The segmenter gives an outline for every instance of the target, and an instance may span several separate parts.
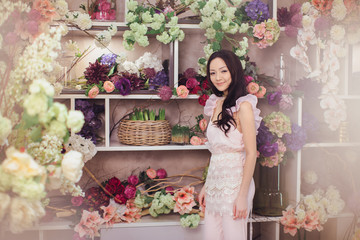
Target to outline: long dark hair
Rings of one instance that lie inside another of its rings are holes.
[[[243,71],[242,66],[240,60],[232,51],[226,50],[220,50],[212,54],[208,60],[207,65],[207,79],[209,83],[214,94],[219,97],[221,97],[225,94],[223,92],[218,90],[210,80],[210,63],[216,58],[221,58],[225,63],[230,72],[231,76],[231,82],[228,89],[228,93],[224,100],[221,111],[214,122],[223,132],[224,130],[225,136],[230,129],[230,123],[236,128],[236,121],[234,120],[233,113],[229,111],[231,107],[235,106],[237,99],[247,94]]]

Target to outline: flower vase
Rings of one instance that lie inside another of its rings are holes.
[[[91,19],[101,21],[115,21],[116,19],[116,0],[89,0],[87,1],[88,7],[88,12],[91,17]]]
[[[260,183],[258,187],[255,192],[254,203],[254,207],[253,212],[260,215],[267,216],[281,216],[287,205],[286,197],[286,193],[281,191],[280,180],[280,175],[281,166],[279,165],[271,168],[258,165],[260,166]]]

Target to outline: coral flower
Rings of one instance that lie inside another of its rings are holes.
[[[188,96],[189,92],[189,90],[185,87],[187,86],[182,85],[178,87],[177,87],[176,91],[178,96],[182,98],[186,98]]]
[[[150,168],[146,170],[146,173],[149,178],[154,179],[157,175],[156,170],[151,168]]]
[[[107,93],[109,93],[113,92],[115,88],[114,84],[110,81],[105,81],[103,85],[104,88]]]
[[[256,93],[255,94],[256,97],[259,98],[263,98],[265,96],[266,92],[266,88],[262,86],[261,86],[258,92]]]
[[[186,186],[176,191],[173,197],[173,199],[176,203],[174,208],[174,212],[178,212],[182,215],[186,213],[190,213],[192,209],[196,204],[195,202],[193,192],[194,194],[194,187],[188,187]]]
[[[192,137],[191,137],[190,141],[191,145],[202,145],[202,141],[198,136],[194,136]]]
[[[96,85],[92,87],[88,93],[88,97],[91,98],[95,98],[99,93],[99,89]]]
[[[208,124],[206,119],[201,119],[199,122],[199,126],[201,130],[201,131],[205,132],[206,129]]]
[[[258,84],[254,82],[250,82],[247,86],[246,88],[248,92],[248,93],[252,94],[256,94],[259,90],[259,86]]]

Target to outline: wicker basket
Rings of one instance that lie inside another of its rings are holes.
[[[130,145],[165,145],[170,143],[171,135],[171,128],[169,123],[167,120],[145,121],[124,120],[120,122],[118,129],[118,138],[120,143]]]

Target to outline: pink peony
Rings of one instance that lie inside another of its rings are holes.
[[[71,202],[73,205],[74,206],[81,206],[83,202],[83,200],[84,200],[82,196],[75,196],[77,197],[72,197]]]
[[[194,198],[194,187],[189,187],[187,186],[180,189],[176,190],[175,195],[174,193],[173,199],[176,203],[174,208],[174,212],[178,212],[182,215],[186,213],[190,213],[192,209],[196,204]]]
[[[190,143],[192,145],[202,145],[202,140],[197,136],[193,136],[192,138],[191,136]]]
[[[205,132],[208,124],[206,119],[201,119],[199,122],[199,126],[201,130],[201,131]]]
[[[157,176],[159,179],[163,179],[167,177],[167,173],[165,169],[161,168],[156,171]]]
[[[245,75],[244,77],[246,85],[247,85],[255,79],[253,77],[249,75]]]
[[[154,179],[156,176],[156,170],[155,170],[151,168],[147,169],[146,172],[147,176],[151,179]]]
[[[259,90],[255,95],[257,98],[263,98],[265,96],[266,92],[266,88],[262,86],[261,86]]]
[[[100,236],[99,231],[99,229],[100,225],[104,223],[104,221],[100,216],[98,211],[89,212],[85,210],[83,210],[81,219],[79,223],[75,226],[74,230],[78,233],[80,237],[88,236],[92,238],[96,236]]]
[[[186,86],[188,89],[192,89],[199,85],[200,83],[195,79],[197,78],[189,78],[186,82]]]
[[[182,85],[178,87],[177,87],[176,91],[178,96],[182,98],[186,98],[188,96],[189,92],[189,90],[185,87],[187,86]]]
[[[124,192],[126,198],[129,199],[135,198],[136,192],[136,187],[132,185],[127,185]]]
[[[137,176],[133,175],[132,175],[128,177],[128,183],[135,186],[139,183],[139,180]]]
[[[159,89],[158,96],[162,99],[160,100],[166,101],[170,100],[172,96],[172,91],[170,87],[168,86],[163,86]]]
[[[113,83],[114,82],[109,81],[105,81],[103,85],[104,88],[107,93],[110,93],[114,91],[115,87]]]
[[[140,219],[142,215],[141,216],[142,209],[135,206],[137,205],[134,203],[135,199],[130,199],[129,201],[128,199],[126,206],[127,208],[123,216],[121,216],[121,219],[124,221],[129,222],[127,223],[135,222]]]
[[[256,94],[259,90],[259,86],[258,84],[254,82],[250,82],[247,86],[246,88],[248,92],[248,93],[252,94]]]
[[[88,97],[91,98],[95,98],[99,93],[99,88],[95,85],[89,90],[88,95]]]
[[[255,25],[253,31],[254,37],[261,39],[263,38],[264,34],[266,31],[266,26],[264,22],[263,22],[259,24],[257,24]]]

